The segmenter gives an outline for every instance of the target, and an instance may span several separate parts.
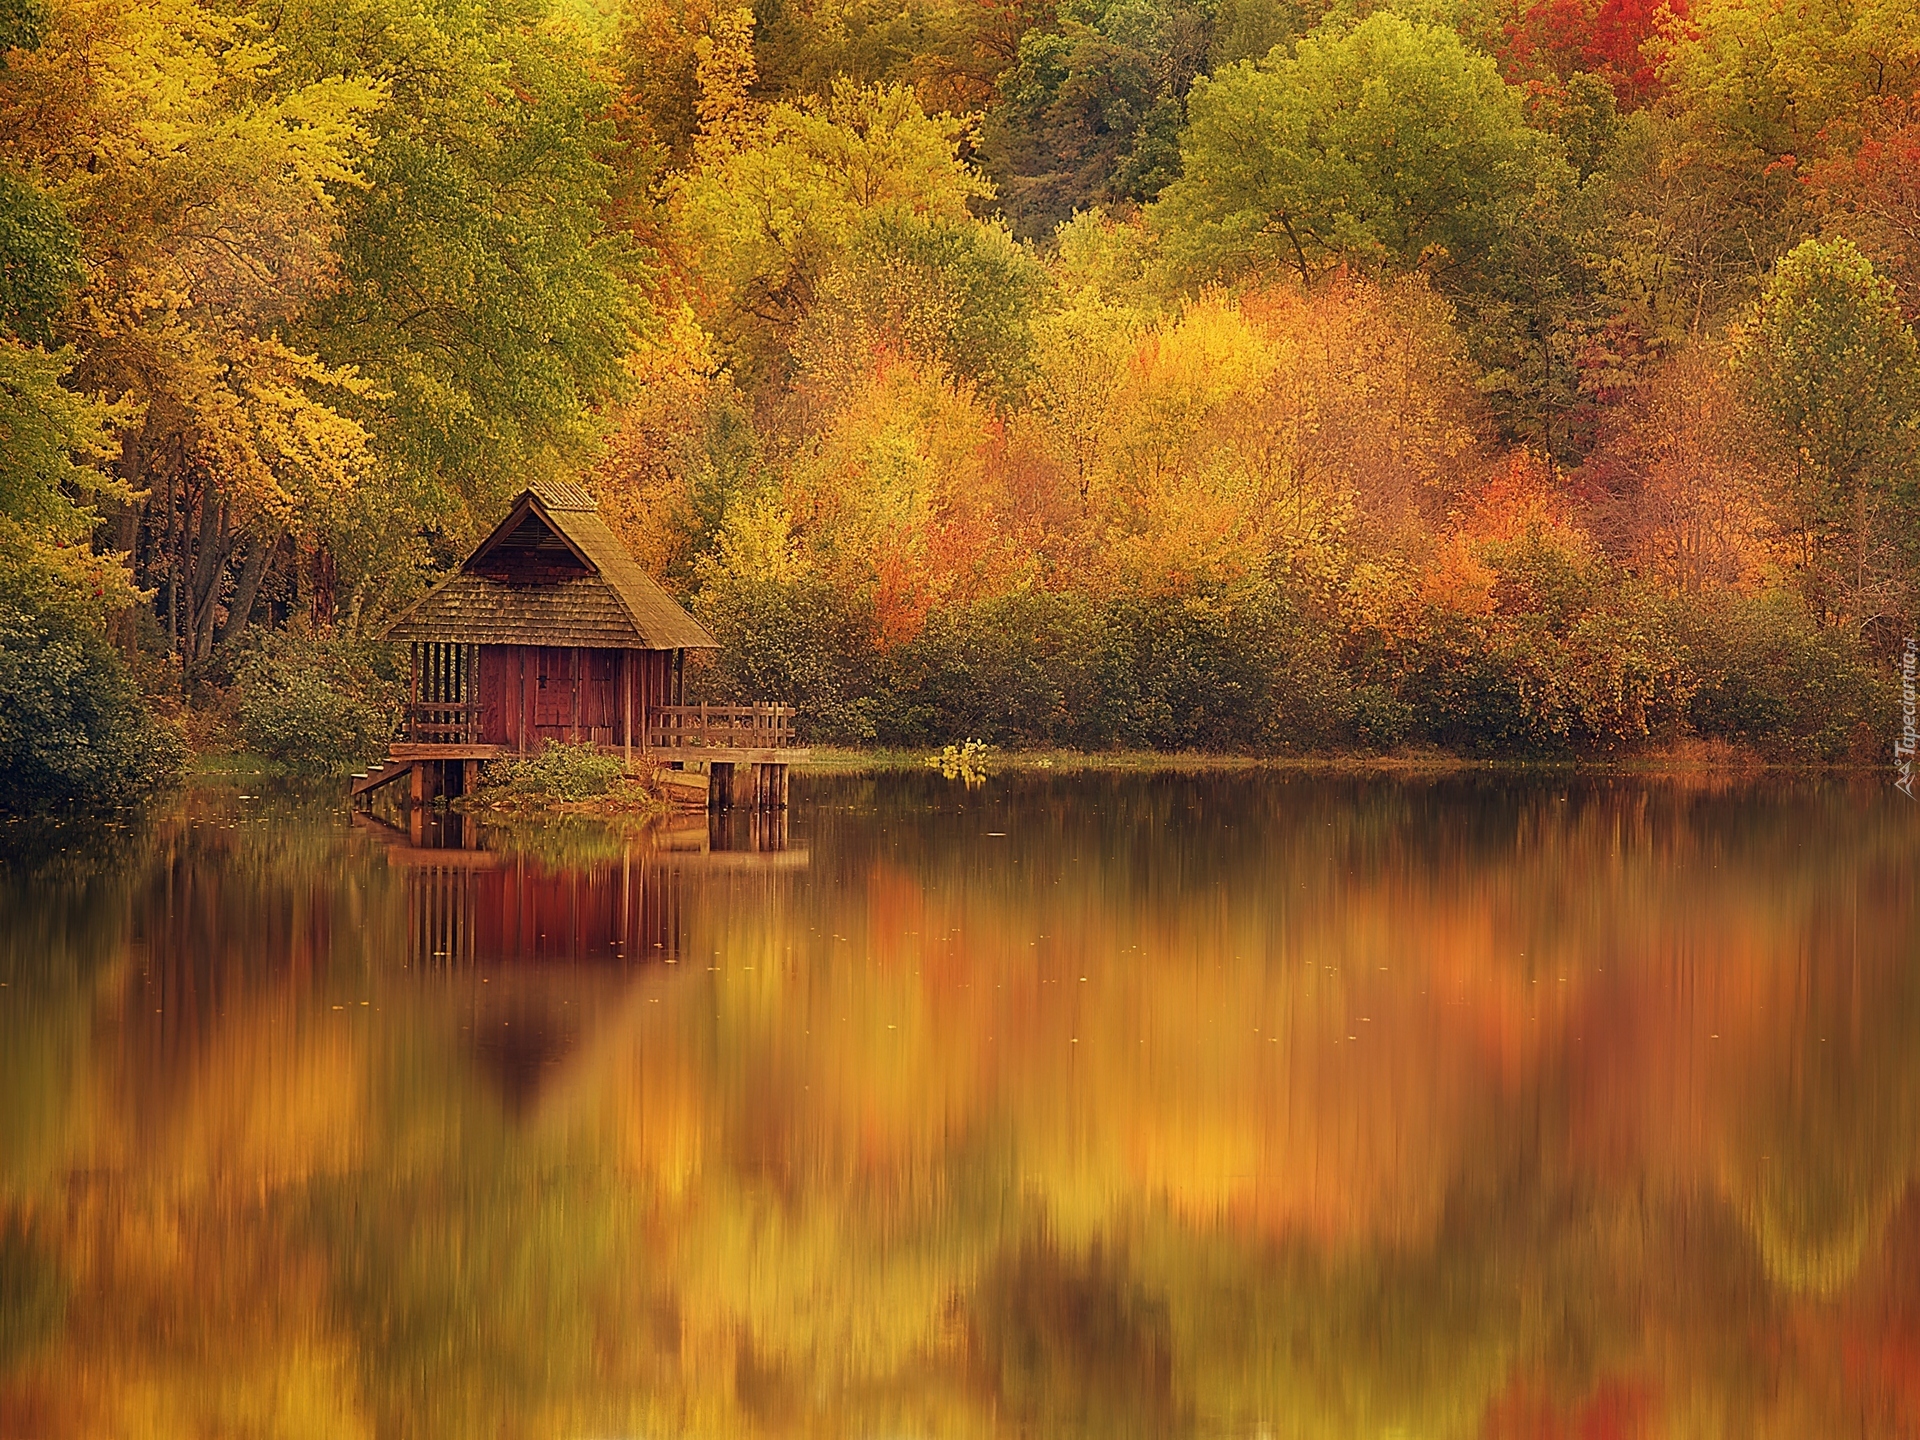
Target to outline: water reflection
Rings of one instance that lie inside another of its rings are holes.
[[[1913,1434],[1920,1426],[1920,1054],[1915,811],[1875,785],[1309,781],[1275,776],[1000,778],[972,792],[929,775],[797,784],[791,831],[379,828],[312,805],[200,790],[180,816],[100,850],[62,839],[21,847],[0,889],[0,1436],[906,1433],[1570,1436]]]
[[[388,848],[388,864],[404,869],[408,918],[407,965],[426,969],[464,967],[476,964],[611,964],[680,958],[679,872],[623,850],[618,859],[555,867],[528,855],[478,849],[421,847],[397,843]]]

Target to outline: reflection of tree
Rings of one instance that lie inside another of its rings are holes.
[[[1882,1246],[1885,1224],[1910,1189],[1920,1145],[1920,1059],[1913,1041],[1920,1015],[1920,981],[1907,956],[1889,956],[1885,966],[1844,955],[1824,954],[1798,996],[1789,1044],[1757,1078],[1760,1093],[1747,1099],[1729,1145],[1726,1186],[1774,1281],[1788,1290],[1826,1296],[1843,1289]]]
[[[1044,1243],[1029,1243],[1002,1258],[975,1286],[969,1302],[973,1331],[971,1347],[1000,1406],[1015,1423],[1049,1435],[1142,1436],[1169,1434],[1182,1419],[1174,1386],[1172,1343],[1165,1299],[1144,1291],[1127,1266],[1096,1247],[1084,1257],[1069,1257]]]
[[[139,1432],[143,1405],[182,1434],[901,1433],[1427,1435],[1658,1433],[1658,1416],[1719,1414],[1731,1433],[1830,1433],[1871,1412],[1900,1434],[1898,1360],[1911,1321],[1875,1308],[1893,1256],[1920,1252],[1912,1179],[1920,1068],[1906,1053],[1917,1001],[1906,816],[1817,786],[1738,792],[1608,782],[1359,784],[1244,775],[1050,781],[1014,776],[966,796],[919,778],[846,782],[802,814],[812,868],[691,867],[677,880],[674,966],[498,947],[433,967],[415,963],[419,877],[328,821],[234,828],[223,810],[160,833],[118,871],[40,879],[0,955],[33,1003],[0,1005],[0,1295],[66,1296],[64,1312],[0,1298],[35,1338],[0,1381],[0,1419],[29,1411],[47,1436]],[[506,862],[611,904],[615,858],[523,850]]]
[[[127,896],[142,865],[144,836],[106,827],[89,827],[87,834],[0,828],[0,980],[6,987],[0,1009],[0,1225],[7,1201],[52,1171],[86,1086],[91,1014],[95,993],[121,951],[128,913]]]

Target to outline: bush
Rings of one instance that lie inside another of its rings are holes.
[[[1324,633],[1309,625],[1279,587],[1269,586],[1233,600],[1214,594],[1114,602],[1106,608],[1096,687],[1099,700],[1076,739],[1077,743],[1169,749],[1273,751],[1317,748],[1334,742],[1343,732],[1352,709],[1346,678],[1338,671],[1334,649]]]
[[[724,649],[701,689],[714,700],[781,699],[796,704],[808,738],[915,746],[972,737],[997,745],[1272,750],[1321,746],[1338,738],[1350,709],[1330,644],[1304,623],[1282,591],[1270,587],[1230,601],[1220,594],[1100,603],[1069,593],[1031,591],[932,612],[918,637],[888,654],[879,649],[864,610],[810,581],[791,585],[735,584],[703,595],[701,609]]]
[[[1424,743],[1467,756],[1582,759],[1624,753],[1689,734],[1744,743],[1783,760],[1864,759],[1898,712],[1886,675],[1845,635],[1820,629],[1791,596],[1662,599],[1616,567],[1527,538],[1486,549],[1495,578],[1487,610],[1418,604],[1342,637],[1311,621],[1278,583],[1249,591],[1100,601],[1071,593],[1032,591],[932,612],[916,639],[883,653],[866,610],[813,579],[786,584],[731,582],[702,596],[702,610],[724,647],[704,689],[713,700],[781,699],[799,705],[802,732],[812,738],[917,747],[973,738],[995,745],[1265,752]]]
[[[1843,633],[1819,628],[1797,597],[1777,592],[1752,597],[1732,596],[1677,609],[1675,622],[1682,650],[1698,682],[1689,706],[1690,725],[1699,736],[1746,743],[1778,758],[1833,761],[1849,758],[1864,732],[1878,759],[1890,755],[1891,729],[1899,712],[1897,687]]]
[[[176,782],[184,771],[186,751],[179,734],[150,715],[122,660],[88,616],[78,613],[9,575],[0,591],[0,775],[0,812],[17,813],[112,809],[139,805]]]
[[[875,719],[882,667],[869,610],[813,578],[789,582],[728,580],[708,585],[696,602],[696,612],[721,644],[718,655],[690,677],[690,699],[732,704],[774,700],[796,705],[798,733],[802,739],[871,744],[877,734]]]
[[[476,804],[508,807],[585,801],[608,795],[623,783],[626,769],[622,757],[601,753],[591,745],[570,745],[549,739],[539,753],[489,762],[482,770],[482,790],[472,798]]]
[[[236,670],[235,716],[241,740],[250,750],[301,772],[340,773],[383,756],[395,729],[402,689],[390,673],[391,655],[386,648],[299,628],[261,634]]]
[[[1026,592],[970,606],[934,611],[919,636],[893,656],[878,722],[882,740],[908,746],[973,736],[995,745],[1032,746],[1075,742],[1085,731],[1099,704],[1099,665],[1106,623],[1096,607],[1079,597],[1046,592]]]

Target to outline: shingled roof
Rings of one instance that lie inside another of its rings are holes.
[[[388,640],[655,650],[715,648],[717,641],[638,565],[601,518],[591,497],[578,486],[562,482],[544,482],[519,494],[507,515],[452,576],[421,599],[384,632]]]

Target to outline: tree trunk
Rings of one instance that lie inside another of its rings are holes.
[[[190,655],[192,663],[202,663],[211,656],[215,617],[232,543],[224,504],[209,493],[204,499],[198,551],[193,568],[195,581],[191,597],[193,626]]]
[[[1868,581],[1870,539],[1868,489],[1863,478],[1855,481],[1855,516],[1856,576],[1855,620],[1860,619]]]
[[[226,622],[219,627],[215,642],[216,646],[227,646],[237,641],[248,624],[268,565],[279,544],[281,534],[277,528],[269,534],[253,536],[250,541],[248,555],[228,609]]]

